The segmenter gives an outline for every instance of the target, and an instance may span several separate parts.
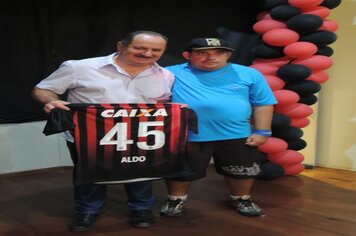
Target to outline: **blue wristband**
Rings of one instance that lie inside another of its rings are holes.
[[[270,130],[264,130],[260,129],[258,130],[254,130],[254,132],[252,133],[259,135],[269,137],[272,135],[272,131]]]

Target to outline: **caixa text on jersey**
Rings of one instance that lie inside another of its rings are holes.
[[[101,116],[106,118],[117,117],[143,117],[141,116],[149,117],[164,116],[168,116],[167,111],[163,108],[159,108],[161,109],[120,109],[116,111],[113,109],[108,109],[104,110],[101,114]]]

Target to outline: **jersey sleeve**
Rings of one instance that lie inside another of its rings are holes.
[[[71,130],[75,128],[75,124],[73,122],[73,117],[71,112],[70,111],[66,111],[58,108],[54,108],[51,112],[44,128],[43,133],[46,135],[50,135],[63,132],[69,130]]]

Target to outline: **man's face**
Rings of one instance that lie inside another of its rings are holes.
[[[156,61],[160,59],[163,54],[166,47],[166,41],[162,37],[143,34],[139,34],[134,37],[132,41],[127,47],[123,48],[119,48],[119,52],[121,57],[128,63],[143,66],[151,64]]]
[[[231,55],[231,52],[226,50],[220,49],[205,49],[203,50],[194,50],[191,52],[184,52],[183,55],[190,63],[190,65],[200,70],[207,71],[211,71],[219,69],[227,65],[227,62]]]

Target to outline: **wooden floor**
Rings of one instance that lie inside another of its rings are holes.
[[[308,170],[297,176],[287,176],[271,181],[257,181],[254,190],[254,200],[263,208],[265,215],[259,218],[242,217],[229,208],[226,187],[220,176],[216,175],[213,169],[209,170],[209,177],[194,183],[191,189],[190,198],[186,205],[187,209],[185,216],[178,218],[163,218],[158,216],[159,208],[166,196],[165,188],[162,181],[155,181],[154,190],[157,200],[155,211],[157,218],[157,223],[150,229],[136,229],[127,224],[129,211],[124,203],[126,199],[122,186],[114,185],[109,187],[108,200],[104,213],[91,230],[83,233],[72,233],[67,231],[66,225],[73,212],[73,204],[70,168],[56,169],[44,171],[38,171],[25,175],[0,175],[0,236],[47,235],[96,235],[173,236],[180,235],[193,236],[197,235],[226,236],[232,235],[247,236],[253,235],[260,236],[279,236],[283,235],[300,236],[317,236],[356,235],[356,172],[341,171],[322,168]]]

